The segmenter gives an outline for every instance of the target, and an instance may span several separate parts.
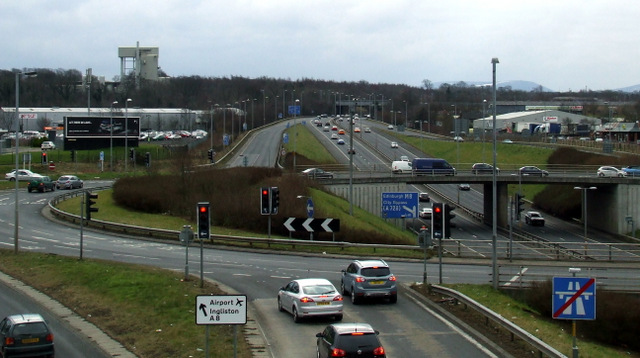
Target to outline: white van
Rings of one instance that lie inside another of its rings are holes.
[[[391,165],[392,173],[396,174],[405,173],[411,173],[412,171],[412,163],[407,161],[393,161]]]

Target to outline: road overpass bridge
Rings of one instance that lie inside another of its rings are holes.
[[[497,222],[499,226],[506,227],[508,222],[508,204],[509,200],[508,189],[509,184],[529,184],[562,185],[573,187],[596,187],[598,190],[587,190],[587,218],[589,226],[605,231],[623,235],[627,234],[640,223],[640,177],[632,178],[601,178],[589,173],[552,175],[546,177],[522,176],[515,174],[501,174],[496,176],[497,202]],[[396,175],[364,173],[355,173],[351,180],[347,173],[338,175],[335,179],[322,181],[327,184],[344,186],[352,183],[355,189],[379,200],[381,192],[390,191],[402,191],[406,184],[455,184],[466,183],[483,185],[484,190],[483,211],[485,223],[491,224],[493,216],[493,205],[492,201],[493,183],[492,175],[484,175],[460,174],[453,176],[430,176]],[[365,196],[359,193],[358,197]]]

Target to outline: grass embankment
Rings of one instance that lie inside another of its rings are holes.
[[[16,254],[8,250],[0,250],[0,270],[24,282],[57,300],[87,320],[93,323],[140,357],[204,357],[205,328],[195,324],[195,299],[197,295],[214,295],[225,294],[217,286],[207,283],[201,288],[198,280],[182,281],[183,275],[166,270],[143,266],[93,260],[83,260],[55,255],[23,252]],[[233,350],[233,327],[213,325],[210,329],[210,356],[227,358]],[[238,340],[238,356],[245,358],[251,357],[249,348],[241,336]]]

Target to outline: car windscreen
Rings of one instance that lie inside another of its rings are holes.
[[[361,335],[356,335],[348,334],[340,335],[338,344],[340,348],[348,351],[353,352],[360,350],[365,351],[370,351],[380,346],[380,344],[375,334],[376,333],[366,333]]]
[[[331,285],[318,285],[314,286],[307,286],[302,288],[304,294],[310,295],[314,295],[331,294],[335,293],[335,288]]]
[[[390,273],[390,269],[387,267],[379,267],[375,268],[364,268],[361,270],[361,274],[366,277],[381,277],[388,276]]]

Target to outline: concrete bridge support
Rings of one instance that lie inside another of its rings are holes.
[[[497,182],[497,223],[498,227],[507,227],[508,223],[508,211],[509,207],[508,184]],[[493,187],[492,183],[485,183],[483,187],[484,199],[483,201],[484,205],[484,223],[491,226],[493,218]]]

